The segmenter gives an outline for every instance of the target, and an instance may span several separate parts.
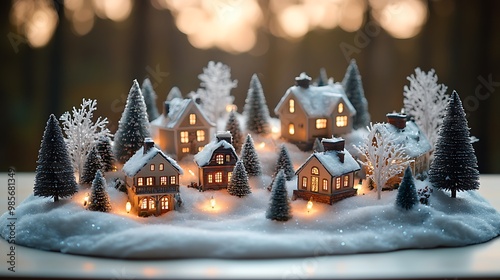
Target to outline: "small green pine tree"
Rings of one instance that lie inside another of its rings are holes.
[[[272,192],[269,206],[266,213],[266,218],[268,219],[280,221],[287,221],[292,217],[291,212],[291,208],[288,196],[284,171],[280,170],[274,181],[272,188]]]
[[[370,115],[368,111],[368,103],[365,97],[362,83],[361,78],[356,61],[352,59],[348,67],[344,78],[342,82],[346,95],[356,111],[356,115],[354,115],[352,124],[354,129],[363,128],[367,127],[370,123]]]
[[[104,172],[108,172],[113,170],[114,169],[115,159],[112,150],[111,141],[109,137],[107,136],[103,136],[98,139],[96,146],[98,152],[101,158],[102,168],[101,170]]]
[[[283,170],[287,181],[288,181],[292,180],[295,175],[295,174],[288,150],[284,144],[280,145],[280,150],[278,158],[275,167],[275,174],[274,174],[276,178],[276,176],[280,170]]]
[[[251,79],[250,85],[245,103],[244,109],[244,113],[246,117],[246,126],[247,130],[253,133],[258,134],[267,134],[270,132],[270,128],[269,119],[270,119],[268,106],[267,105],[262,87],[257,75],[255,73]]]
[[[238,153],[241,151],[242,145],[242,140],[243,138],[241,129],[240,124],[238,120],[234,111],[230,111],[229,117],[226,124],[226,128],[225,130],[230,132],[232,136],[232,144],[236,152]]]
[[[103,176],[101,171],[98,170],[93,181],[92,186],[92,190],[90,200],[90,204],[87,208],[92,211],[109,212],[111,208],[110,200],[105,188],[106,186],[106,181]]]
[[[227,189],[229,194],[231,195],[240,197],[245,196],[251,193],[250,186],[249,186],[247,173],[243,164],[241,160],[239,160],[236,164],[232,174],[231,180],[229,184]]]
[[[242,160],[248,175],[250,177],[263,175],[262,174],[262,170],[260,161],[258,157],[258,155],[255,149],[253,140],[250,134],[247,135],[247,136],[241,152],[241,160]]]
[[[142,88],[142,92],[144,97],[144,101],[147,109],[148,119],[150,122],[157,118],[158,118],[159,115],[156,104],[157,95],[153,88],[153,87],[149,78],[147,78],[143,81]]]
[[[399,208],[403,209],[408,210],[412,209],[415,204],[419,201],[414,181],[412,173],[410,166],[408,166],[405,171],[404,176],[400,185],[398,189],[396,200],[396,204]]]
[[[81,177],[80,184],[86,184],[91,185],[94,180],[95,177],[98,170],[101,170],[102,167],[101,158],[98,152],[96,147],[94,147],[89,153],[83,169],[83,173]]]

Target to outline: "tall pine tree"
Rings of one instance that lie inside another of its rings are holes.
[[[356,63],[355,59],[352,59],[348,67],[344,78],[342,82],[345,92],[349,100],[357,112],[353,118],[353,129],[364,128],[368,126],[370,122],[370,116],[368,110],[368,103],[364,95],[364,92],[360,74]]]
[[[443,123],[439,132],[434,153],[434,158],[429,171],[429,179],[434,187],[446,190],[451,190],[451,197],[455,199],[457,191],[475,190],[479,188],[479,174],[476,156],[471,142],[467,119],[460,99],[458,93],[454,91],[446,108],[446,113],[443,120]]]
[[[246,126],[247,130],[256,134],[267,134],[270,132],[269,115],[269,110],[265,98],[261,83],[258,78],[257,74],[254,74],[251,79],[249,88],[245,102],[244,111],[246,118]]]
[[[96,147],[94,146],[90,151],[87,157],[87,159],[84,165],[83,169],[83,173],[81,177],[80,183],[82,184],[86,184],[90,185],[93,182],[96,175],[97,171],[101,170],[102,166],[101,158],[98,152]]]
[[[136,151],[142,146],[145,138],[150,137],[149,125],[145,102],[137,81],[138,80],[134,80],[128,96],[125,108],[120,119],[118,129],[115,134],[114,151],[115,156],[118,162],[124,163],[133,156]]]
[[[241,152],[243,138],[241,129],[240,124],[238,120],[234,111],[230,111],[229,117],[226,124],[226,128],[225,130],[230,132],[232,136],[232,144],[237,153]]]
[[[157,95],[153,88],[153,87],[149,78],[147,78],[143,81],[142,88],[142,92],[144,97],[144,101],[147,109],[148,119],[150,122],[157,118],[158,118],[159,115],[156,104]]]
[[[250,187],[248,181],[248,176],[244,166],[241,160],[239,160],[234,167],[230,182],[227,189],[228,193],[231,195],[240,197],[245,196],[251,193]]]
[[[92,188],[90,200],[90,204],[87,208],[92,211],[108,212],[111,210],[111,206],[108,194],[105,189],[106,185],[106,181],[102,174],[101,170],[98,170],[92,183]]]
[[[287,221],[292,217],[291,212],[291,208],[288,196],[284,171],[280,170],[277,175],[273,183],[271,197],[269,206],[266,213],[266,218],[273,220],[282,221]]]
[[[38,157],[35,179],[34,190],[34,195],[44,197],[53,197],[55,203],[61,198],[69,197],[77,192],[77,186],[71,161],[64,140],[62,132],[57,119],[53,114],[51,114],[45,128]]]
[[[280,147],[280,151],[278,157],[275,167],[275,171],[274,175],[276,176],[279,172],[281,170],[283,170],[285,175],[286,180],[288,181],[292,180],[295,175],[295,174],[288,150],[284,144],[283,143]]]
[[[398,189],[396,200],[396,204],[399,208],[403,209],[408,210],[412,209],[415,204],[419,201],[415,185],[414,180],[410,166],[408,166],[405,171],[404,176]]]
[[[114,169],[115,159],[112,150],[111,141],[109,137],[107,136],[103,136],[98,139],[98,140],[96,144],[96,147],[99,154],[101,158],[102,168],[101,170],[104,172],[108,172],[113,170]]]
[[[258,157],[258,155],[255,149],[253,140],[250,134],[248,134],[246,138],[245,142],[242,148],[241,155],[241,160],[242,160],[248,175],[250,177],[263,175],[262,174],[262,170],[260,161]]]

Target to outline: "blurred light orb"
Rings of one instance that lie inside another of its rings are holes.
[[[401,0],[399,1],[391,1],[381,8],[378,20],[381,26],[394,38],[403,39],[411,38],[417,35],[421,30],[427,19],[427,6],[422,0]]]

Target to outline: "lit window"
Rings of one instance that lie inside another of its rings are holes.
[[[162,163],[160,164],[159,165],[159,170],[162,171],[164,170],[164,164]]]
[[[139,186],[143,186],[144,184],[144,180],[141,176],[140,178],[137,178],[137,185]]]
[[[205,131],[203,130],[197,130],[196,135],[197,133],[197,141],[200,142],[205,141]]]
[[[216,157],[216,163],[219,164],[223,164],[224,162],[224,155],[220,154],[217,154]]]
[[[202,151],[203,149],[203,147],[201,146],[199,147],[198,148],[198,152]]]
[[[293,123],[290,123],[289,126],[289,133],[290,135],[294,135],[295,133],[295,127]]]
[[[226,155],[226,162],[230,162],[231,160],[231,155],[227,154],[229,155]]]
[[[180,138],[181,143],[187,143],[189,142],[188,133],[187,131],[182,131],[180,132],[180,136],[181,140]]]
[[[153,185],[154,183],[154,177],[147,177],[146,180],[146,185],[149,186]]]
[[[155,200],[153,198],[149,198],[149,209],[155,209]]]
[[[189,117],[189,121],[190,125],[195,125],[196,123],[196,114],[190,114]]]
[[[315,175],[319,175],[319,169],[316,167],[312,167],[311,172],[311,174]]]
[[[213,175],[212,174],[208,174],[207,178],[208,176],[207,180],[208,178],[208,183],[213,183]]]
[[[319,178],[316,176],[312,176],[311,179],[311,191],[316,192],[318,192],[319,184]]]
[[[147,198],[145,198],[141,200],[141,209],[147,209],[147,200],[148,202]]]
[[[220,171],[218,172],[216,172],[215,175],[215,182],[217,183],[221,183],[222,181],[222,172]]]
[[[335,185],[336,189],[340,189],[341,185],[341,182],[340,177],[337,177],[335,180]]]
[[[189,153],[190,152],[190,148],[188,147],[184,147],[181,149],[182,153]]]
[[[228,172],[228,176],[227,174],[228,178],[228,182],[230,182],[232,177],[232,172]]]
[[[344,187],[348,187],[349,185],[349,176],[344,176]]]
[[[327,119],[316,119],[316,129],[323,129],[327,127]]]
[[[295,103],[294,99],[290,99],[289,102],[289,111],[290,113],[294,113],[295,111]]]
[[[176,176],[170,176],[170,183],[171,185],[175,185],[176,183]]]
[[[343,113],[344,109],[344,107],[343,103],[339,103],[338,108],[338,113]]]
[[[169,201],[168,197],[162,197],[160,201],[161,205],[161,209],[164,210],[168,210],[168,207]]]
[[[156,165],[152,164],[150,166],[150,171],[154,171],[155,170],[155,166]]]
[[[307,177],[302,177],[302,187],[303,189],[307,189]]]
[[[337,116],[336,119],[336,126],[339,127],[343,127],[347,126],[347,116]]]
[[[160,179],[160,185],[167,185],[167,176],[161,176]]]
[[[327,179],[323,179],[322,182],[322,190],[324,191],[328,191],[328,181]]]

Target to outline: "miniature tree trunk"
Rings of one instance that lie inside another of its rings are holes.
[[[101,171],[99,170],[96,174],[92,184],[92,190],[90,200],[90,204],[88,209],[92,211],[108,212],[111,210],[111,206],[109,198],[107,193],[105,189],[106,183]]]
[[[247,172],[248,176],[258,176],[262,175],[262,170],[260,161],[258,157],[258,155],[255,149],[253,140],[250,134],[247,135],[247,136],[241,152],[241,159],[244,165]]]
[[[270,119],[268,106],[267,105],[262,87],[262,86],[256,74],[254,74],[251,79],[250,85],[245,102],[244,113],[246,117],[246,128],[247,130],[256,134],[268,134],[270,131],[269,119]]]
[[[284,144],[282,144],[280,148],[280,150],[276,164],[275,169],[275,177],[281,169],[283,170],[287,181],[288,181],[292,180],[295,175],[295,174],[288,150]]]
[[[266,213],[266,218],[273,220],[282,221],[287,221],[292,217],[291,212],[291,208],[288,196],[284,171],[280,170],[277,175],[274,181],[272,188],[272,192],[269,206]]]
[[[232,144],[235,149],[235,150],[238,154],[241,150],[242,146],[242,138],[243,138],[239,121],[238,120],[234,111],[231,111],[229,115],[228,121],[227,121],[225,130],[230,132],[232,136]]]
[[[410,167],[408,166],[405,171],[403,179],[398,189],[398,192],[396,200],[396,205],[400,208],[407,210],[410,210],[418,201],[418,197],[414,181]]]
[[[227,189],[229,194],[231,195],[240,197],[245,196],[251,193],[250,186],[249,186],[247,173],[243,164],[241,160],[239,160],[236,164],[232,174],[231,180],[229,184]]]

